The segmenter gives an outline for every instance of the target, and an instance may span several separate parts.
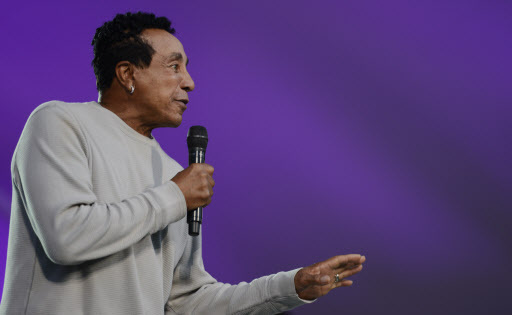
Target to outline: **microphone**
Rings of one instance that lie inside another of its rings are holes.
[[[205,127],[201,126],[193,126],[189,128],[187,136],[187,142],[189,154],[189,165],[193,163],[205,163],[205,154],[208,141],[208,137],[207,132]],[[200,228],[202,221],[202,213],[203,207],[199,207],[192,211],[187,211],[187,220],[189,228],[189,235],[194,236],[198,236],[200,232]]]

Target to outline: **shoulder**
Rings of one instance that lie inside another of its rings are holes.
[[[47,117],[56,116],[57,118],[65,116],[72,116],[76,121],[80,117],[84,116],[84,114],[97,112],[98,105],[95,106],[96,102],[79,103],[75,103],[59,101],[54,100],[52,101],[46,102],[36,107],[29,116],[28,121],[42,117]]]
[[[15,149],[11,163],[11,170],[21,161],[29,160],[28,157],[33,156],[33,157],[42,156],[49,157],[59,155],[76,155],[77,151],[87,156],[87,140],[82,130],[78,121],[75,117],[73,108],[77,103],[69,103],[58,101],[51,101],[42,104],[35,108],[29,116],[22,131]]]
[[[41,104],[34,109],[27,120],[22,135],[29,129],[32,133],[40,131],[47,133],[51,131],[62,132],[71,132],[75,134],[79,134],[81,137],[85,137],[87,126],[94,123],[101,126],[106,124],[106,115],[99,104],[95,102],[76,103],[57,101],[54,100]]]
[[[51,101],[42,104],[34,109],[28,118],[22,132],[15,151],[19,150],[20,146],[29,147],[38,144],[39,146],[44,143],[51,146],[58,146],[65,142],[75,141],[80,143],[84,147],[86,140],[83,131],[77,118],[77,107],[82,107],[87,103],[69,103],[58,101]]]
[[[69,103],[58,101],[51,101],[42,104],[35,108],[29,116],[23,129],[20,139],[30,138],[34,139],[49,138],[50,142],[54,138],[60,138],[60,137],[70,133],[79,134],[81,133],[80,123],[78,121],[75,108],[77,103]]]

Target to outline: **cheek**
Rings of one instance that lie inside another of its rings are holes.
[[[178,87],[183,80],[183,75],[180,73],[172,73],[172,74],[168,76],[165,78],[166,84],[166,85],[174,90]]]
[[[169,80],[169,84],[173,91],[177,90],[182,80],[182,77],[178,75],[173,77]]]
[[[144,85],[146,90],[149,95],[147,97],[155,100],[155,102],[157,98],[161,103],[164,100],[168,100],[177,94],[176,92],[180,84],[183,79],[182,75],[174,73],[162,73],[162,74],[152,77],[151,80],[147,80]]]
[[[153,87],[157,87],[161,94],[163,94],[172,95],[175,91],[178,85],[179,85],[178,81],[174,78],[166,78],[161,80],[160,80],[153,85]]]

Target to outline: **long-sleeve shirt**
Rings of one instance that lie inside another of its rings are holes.
[[[12,159],[11,168],[13,192],[5,282],[0,314],[266,314],[282,312],[306,303],[295,292],[294,277],[298,269],[266,276],[236,285],[220,283],[205,271],[201,251],[201,237],[189,237],[186,220],[187,206],[180,188],[170,179],[184,168],[162,150],[155,138],[139,134],[114,113],[95,102],[81,103],[68,103],[53,101],[41,105],[32,112],[23,130]]]

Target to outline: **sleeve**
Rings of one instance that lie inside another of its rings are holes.
[[[290,310],[301,305],[314,302],[300,299],[295,291],[294,278],[300,268],[293,270],[261,277],[254,280],[250,283],[242,282],[237,285],[232,285],[218,282],[209,274],[205,271],[201,251],[201,236],[193,237],[188,236],[187,245],[183,255],[174,271],[173,283],[170,296],[166,305],[166,315],[185,314],[275,314]]]
[[[57,106],[48,106],[34,112],[29,118],[18,143],[13,161],[13,176],[15,184],[19,190],[31,225],[49,259],[58,264],[71,265],[113,254],[133,245],[147,235],[156,232],[171,223],[179,220],[186,215],[186,203],[182,192],[174,182],[170,181],[119,202],[111,203],[99,203],[92,189],[92,180],[88,165],[86,140],[78,124],[66,110]]]

